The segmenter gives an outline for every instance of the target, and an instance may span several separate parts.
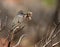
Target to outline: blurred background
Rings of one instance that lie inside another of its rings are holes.
[[[32,15],[32,20],[29,22],[25,23],[26,25],[24,29],[15,35],[14,40],[13,40],[16,44],[20,36],[24,33],[24,34],[28,34],[28,36],[24,39],[23,40],[21,43],[21,47],[53,47],[52,45],[58,42],[60,42],[60,36],[59,38],[60,34],[58,34],[54,39],[50,39],[53,38],[51,37],[55,35],[54,34],[55,34],[59,31],[60,25],[59,26],[57,31],[53,33],[51,32],[53,32],[56,26],[56,25],[53,20],[54,20],[55,14],[54,16],[56,9],[58,0],[0,0],[0,38],[6,38],[10,29],[11,29],[11,24],[13,20],[13,18],[17,15],[18,11],[22,10],[27,11],[31,11],[33,16]],[[54,46],[55,47],[60,47],[60,43],[58,43],[58,44]],[[60,16],[58,16],[58,22],[60,22]],[[53,40],[47,44],[45,44],[49,41],[47,40]],[[53,34],[54,35],[50,35],[52,34]],[[47,46],[44,46],[45,45]]]

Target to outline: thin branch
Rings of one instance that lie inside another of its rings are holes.
[[[46,42],[46,45],[45,43],[43,47],[46,47],[52,40],[53,39],[58,35],[59,32],[60,34],[60,30],[58,30],[58,27],[60,24],[58,24],[54,32],[57,31],[59,31],[57,33],[53,35],[53,36],[50,40]]]
[[[48,40],[51,38],[56,28],[57,27],[55,27],[50,34],[50,37],[49,35]]]
[[[12,47],[17,47],[21,42],[23,38],[23,36],[24,38],[26,34],[23,34],[19,39],[19,40],[15,46]]]
[[[60,41],[55,43],[51,46],[53,47],[60,43]]]
[[[7,39],[11,38],[10,39],[9,42],[8,47],[10,47],[11,41],[13,40],[14,36],[14,34],[20,30],[22,30],[24,26],[23,26],[19,23],[12,27],[11,31],[10,29],[10,34],[9,32]]]
[[[45,47],[52,41],[50,40],[47,42],[46,43],[43,47]]]
[[[48,40],[50,41],[47,41],[45,45],[42,47],[46,47],[52,40]],[[57,35],[59,33],[60,33],[60,32],[57,33],[51,38],[54,39]]]
[[[56,26],[55,27],[52,31],[48,39],[48,40],[52,37],[53,33],[57,31],[58,31],[60,24],[60,23]],[[59,32],[55,33],[57,34]]]

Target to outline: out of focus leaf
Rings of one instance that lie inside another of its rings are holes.
[[[56,0],[43,0],[43,1],[46,5],[51,6],[55,4],[56,4]]]

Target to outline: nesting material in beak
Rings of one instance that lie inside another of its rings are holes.
[[[28,21],[32,20],[32,12],[27,12],[27,14],[25,16],[26,20]]]

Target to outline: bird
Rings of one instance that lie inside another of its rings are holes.
[[[11,25],[12,26],[11,29],[12,32],[14,32],[18,29],[20,29],[26,26],[27,22],[31,20],[32,18],[32,13],[33,12],[29,11],[26,13],[25,14],[23,10],[20,10],[14,18]],[[15,31],[13,31],[13,30],[14,30]]]
[[[32,17],[32,13],[33,12],[29,11],[26,13],[22,10],[20,10],[14,18],[12,22],[13,25],[16,25],[18,23],[22,23],[23,22],[33,20],[31,19]]]

